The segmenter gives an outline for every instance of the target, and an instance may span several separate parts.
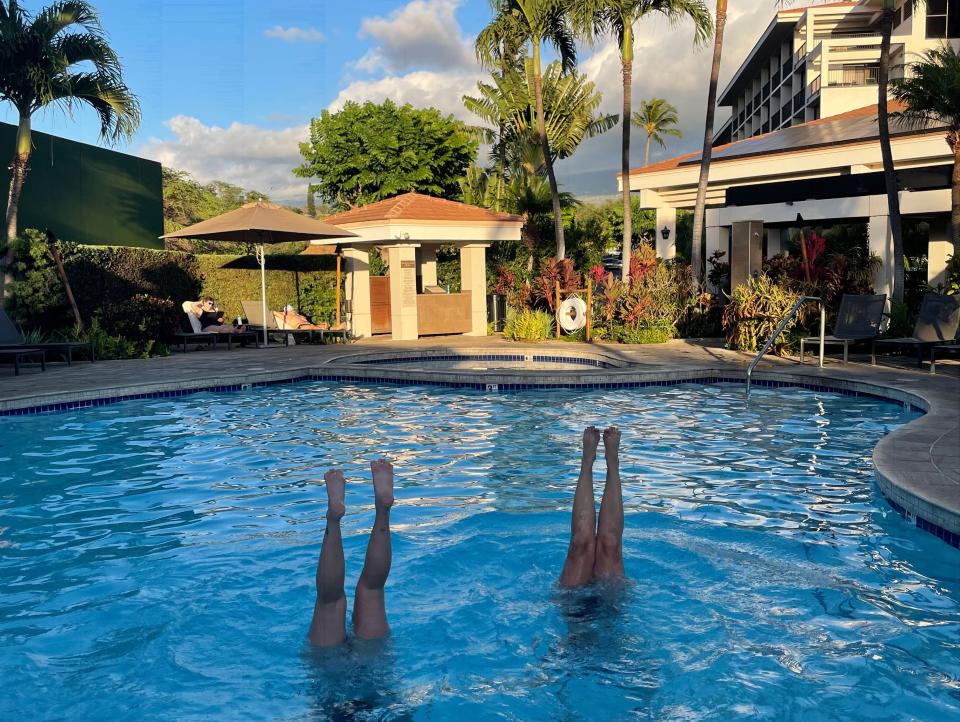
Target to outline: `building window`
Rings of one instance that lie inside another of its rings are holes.
[[[903,7],[903,19],[905,20],[910,18],[912,14],[912,8],[913,4],[912,0],[905,0]]]
[[[960,0],[927,0],[926,35],[928,39],[960,38]]]
[[[893,29],[895,29],[901,25],[903,21],[903,15],[902,6],[897,8],[894,12],[894,17],[892,25]]]

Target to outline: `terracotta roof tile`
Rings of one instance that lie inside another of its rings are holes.
[[[325,218],[325,222],[340,225],[367,222],[396,220],[489,222],[522,221],[522,217],[505,213],[499,213],[485,208],[433,197],[418,193],[410,192],[338,213]]]

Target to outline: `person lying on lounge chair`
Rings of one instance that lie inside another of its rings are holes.
[[[356,587],[352,618],[354,633],[358,639],[375,639],[386,637],[390,632],[385,610],[384,588],[391,566],[390,510],[394,502],[393,483],[393,467],[385,458],[371,462],[375,504],[375,516],[366,551],[364,565]],[[326,517],[327,522],[316,572],[317,594],[307,640],[313,645],[327,647],[341,644],[346,638],[345,564],[340,522],[345,512],[345,477],[340,469],[332,469],[324,475],[328,504]]]
[[[190,311],[199,321],[202,333],[233,333],[247,331],[245,326],[235,326],[225,323],[224,313],[217,309],[215,300],[211,297],[207,296],[198,301],[189,302]],[[187,304],[183,304],[185,312]]]
[[[332,328],[329,324],[323,323],[317,324],[313,323],[305,316],[295,311],[292,306],[288,305],[281,311],[272,311],[278,329],[289,330],[317,330],[321,331],[346,329],[346,325],[342,323]]]

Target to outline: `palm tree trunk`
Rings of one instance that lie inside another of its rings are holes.
[[[714,47],[708,93],[702,156],[693,223],[693,234],[691,254],[692,277],[695,292],[701,287],[703,275],[703,262],[701,250],[702,234],[705,212],[706,194],[708,183],[712,143],[717,89],[727,8],[727,0],[717,0],[716,11]]]
[[[6,234],[7,248],[4,259],[4,269],[2,279],[0,283],[0,298],[9,296],[11,285],[14,279],[11,266],[14,260],[14,253],[12,243],[17,236],[18,207],[26,176],[29,170],[29,160],[31,148],[31,117],[29,112],[21,112],[18,127],[16,151],[10,166],[11,171],[6,218]]]
[[[630,143],[631,121],[632,87],[632,60],[624,59],[622,65],[623,94],[621,177],[623,208],[622,265],[621,279],[628,284],[632,250],[632,212],[630,178]],[[625,29],[624,47],[626,48],[629,30]]]
[[[881,20],[881,42],[878,75],[878,115],[879,137],[887,199],[890,229],[893,240],[894,283],[893,290],[893,298],[902,301],[904,293],[904,274],[902,228],[897,184],[893,161],[889,128],[887,101],[890,45],[894,12],[892,0],[885,0],[883,14]]]
[[[953,257],[960,257],[960,130],[950,134],[949,141],[954,154],[954,163],[952,172],[951,195],[951,234],[953,246]]]
[[[534,68],[534,84],[537,118],[538,133],[543,153],[551,192],[555,226],[556,250],[557,260],[563,260],[565,256],[565,241],[558,186],[556,181],[550,149],[545,126],[539,41],[535,39],[533,43],[533,50],[532,57]]]
[[[645,152],[644,167],[646,167],[649,163],[649,158],[651,143],[651,137],[648,133],[646,140],[645,148]]]

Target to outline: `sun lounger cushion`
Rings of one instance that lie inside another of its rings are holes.
[[[189,300],[182,303],[182,309],[186,315],[192,332],[198,334],[202,332],[202,330],[199,318],[195,314],[193,305]]]

